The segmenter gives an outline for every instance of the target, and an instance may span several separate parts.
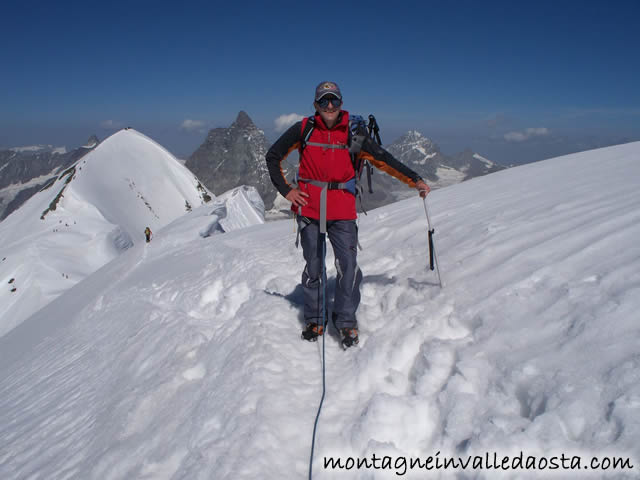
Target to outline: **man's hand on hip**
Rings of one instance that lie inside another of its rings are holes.
[[[309,198],[309,194],[306,193],[296,188],[294,188],[284,197],[294,205],[300,207],[306,206],[307,202],[305,198]]]

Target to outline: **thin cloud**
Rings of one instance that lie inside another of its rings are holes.
[[[101,128],[109,130],[117,130],[123,127],[123,123],[118,121],[110,120],[106,120],[100,123]]]
[[[550,129],[543,127],[539,127],[537,128],[528,128],[522,131],[515,131],[509,132],[504,135],[504,140],[511,142],[520,142],[528,140],[537,137],[546,136],[550,134]]]
[[[201,121],[189,119],[185,119],[180,127],[181,130],[189,132],[198,132],[203,133],[205,124]]]
[[[297,122],[303,119],[304,116],[294,113],[282,115],[274,120],[275,128],[276,132],[282,132]]]

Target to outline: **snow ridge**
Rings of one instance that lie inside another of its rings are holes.
[[[8,278],[15,278],[14,290],[0,301],[0,337],[56,297],[136,243],[142,241],[144,227],[149,225],[154,232],[193,208],[203,205],[208,194],[195,177],[165,149],[144,135],[131,129],[124,129],[111,136],[52,181],[0,224],[0,243],[2,247],[2,257],[6,258],[1,271]]]

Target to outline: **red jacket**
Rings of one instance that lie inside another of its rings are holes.
[[[349,112],[342,111],[335,126],[329,130],[320,115],[316,113],[314,127],[304,149],[301,149],[302,141],[302,134],[308,118],[298,122],[286,131],[271,147],[266,156],[266,161],[272,181],[280,193],[286,197],[293,187],[286,182],[282,171],[281,163],[287,155],[297,148],[300,152],[299,179],[310,179],[319,181],[344,183],[356,177],[349,149]],[[367,136],[359,155],[370,161],[374,166],[399,179],[411,187],[415,187],[415,183],[422,178],[395,158]],[[327,190],[327,220],[351,220],[357,218],[356,200],[353,194],[345,190]],[[300,190],[309,194],[306,206],[299,208],[292,206],[292,210],[303,216],[314,219],[320,219],[320,193],[322,188],[300,180],[298,184]],[[313,144],[335,145],[339,148],[330,148]]]
[[[335,126],[328,130],[320,115],[316,115],[314,128],[300,157],[299,174],[299,179],[311,179],[326,182],[347,182],[355,177],[354,169],[348,148],[349,138],[349,113],[344,111]],[[327,220],[349,220],[357,218],[355,195],[345,190],[327,190]],[[319,219],[320,215],[320,193],[323,188],[299,180],[299,189],[309,194],[306,206],[300,208],[299,214],[308,218]],[[344,148],[329,148],[322,146],[314,145],[314,143],[340,146]],[[302,130],[304,130],[308,117],[302,121]]]

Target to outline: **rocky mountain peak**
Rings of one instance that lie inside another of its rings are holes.
[[[431,140],[423,135],[419,132],[415,130],[410,130],[403,136],[399,139],[394,142],[394,144],[416,145],[420,145],[429,149],[435,148],[436,150],[438,147]]]
[[[256,128],[253,122],[249,116],[245,111],[240,111],[237,116],[236,121],[232,124],[231,128],[235,128],[246,129],[251,127]]]
[[[405,135],[407,139],[416,140],[424,139],[425,137],[419,132],[415,130],[412,130],[408,131],[406,135]]]
[[[388,151],[401,161],[420,174],[423,178],[434,181],[437,177],[436,170],[442,159],[439,147],[428,138],[424,136],[418,131],[411,130],[387,147]]]
[[[217,128],[210,131],[204,142],[189,158],[185,164],[200,180],[209,190],[218,195],[238,186],[245,185],[256,187],[267,209],[271,208],[276,192],[271,183],[266,166],[265,158],[269,145],[263,131],[257,128],[246,112],[240,110],[235,121],[227,128]]]

